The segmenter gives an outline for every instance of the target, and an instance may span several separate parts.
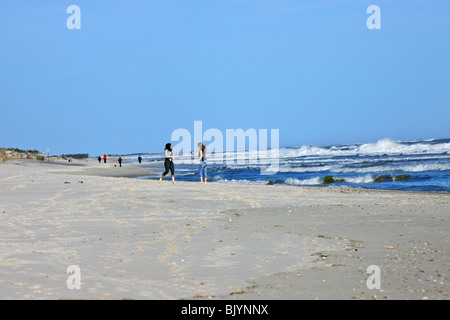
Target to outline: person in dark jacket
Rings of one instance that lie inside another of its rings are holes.
[[[159,180],[161,182],[164,176],[168,174],[169,170],[171,172],[172,182],[174,184],[175,184],[175,180],[174,167],[173,161],[174,157],[172,148],[170,143],[167,143],[165,147],[164,154],[165,152],[165,163],[164,161],[165,170]]]

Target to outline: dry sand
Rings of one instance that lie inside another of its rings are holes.
[[[49,163],[30,160],[15,160],[0,165],[0,299],[64,299],[68,298],[133,299],[449,299],[450,259],[448,249],[450,224],[449,194],[442,194],[306,187],[226,184],[212,183],[205,185],[183,182],[172,185],[168,179],[160,183],[156,180],[163,168],[145,171],[137,165],[114,167],[114,163],[100,164],[96,161],[54,162]],[[69,265],[77,265],[81,271],[81,289],[68,289],[66,282],[70,275],[66,272]],[[380,266],[381,289],[367,288],[367,268],[372,265]],[[156,176],[148,180],[129,178],[143,175]]]

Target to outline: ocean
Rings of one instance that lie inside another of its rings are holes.
[[[234,183],[309,186],[350,188],[361,188],[437,192],[450,192],[450,139],[438,139],[407,141],[396,141],[389,139],[383,139],[373,143],[329,145],[323,146],[294,146],[279,149],[278,168],[261,175],[261,167],[265,167],[274,159],[268,158],[262,158],[257,161],[250,160],[252,154],[248,152],[216,154],[208,154],[208,181],[219,183]],[[176,181],[199,181],[198,166],[194,164],[191,156],[182,156],[174,160]],[[154,154],[142,154],[143,163],[160,164],[163,172],[163,152]],[[137,155],[123,156],[125,162],[137,162]],[[237,160],[230,164],[224,160],[228,157],[233,157]]]

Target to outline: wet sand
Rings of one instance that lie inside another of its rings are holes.
[[[156,181],[163,169],[144,170],[137,165],[124,165],[121,169],[115,162],[102,166],[94,161],[54,162],[47,163],[29,160],[14,160],[0,165],[0,299],[66,299],[74,298],[97,299],[413,299],[449,299],[450,257],[448,250],[450,223],[449,194],[265,185],[245,185],[210,183],[206,185],[184,182]],[[367,268],[372,265],[380,266],[381,289],[367,288]],[[81,289],[69,289],[67,267],[77,265],[81,272]],[[129,178],[142,175],[155,176],[149,180]]]

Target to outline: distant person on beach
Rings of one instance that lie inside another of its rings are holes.
[[[206,183],[207,183],[207,172],[206,153],[206,146],[201,143],[198,143],[198,146],[199,150],[198,154],[191,152],[192,154],[197,156],[198,157],[197,164],[199,164],[199,168],[200,182],[201,184]]]
[[[161,182],[164,176],[168,174],[169,170],[170,170],[171,173],[172,183],[175,184],[174,168],[173,159],[174,159],[173,152],[172,148],[170,143],[167,143],[165,147],[164,154],[165,152],[165,160],[164,162],[165,170],[159,180]]]
[[[101,156],[98,157],[98,162],[101,163]]]
[[[104,163],[108,162],[107,161],[107,158],[106,153],[103,157]]]
[[[118,159],[119,165],[121,168],[122,164],[122,158],[120,157]]]
[[[140,164],[142,162],[142,158],[139,154],[138,161]]]

